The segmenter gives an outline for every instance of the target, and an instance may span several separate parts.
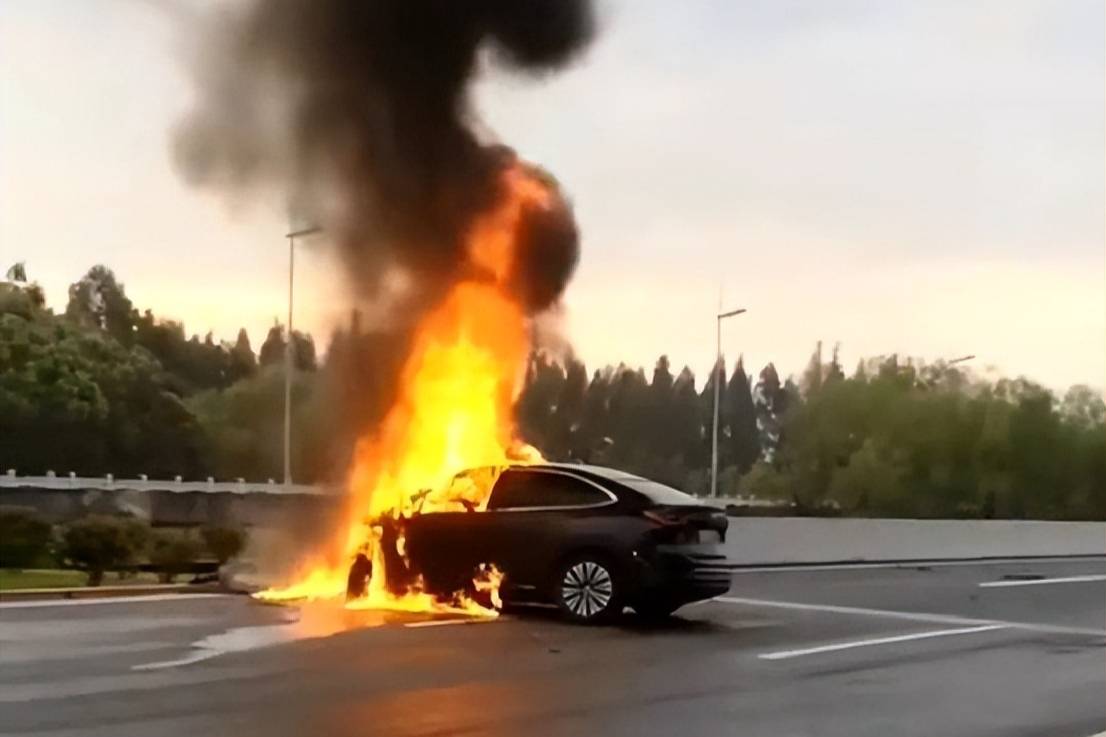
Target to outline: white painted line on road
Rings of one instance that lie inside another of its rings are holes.
[[[782,651],[761,654],[757,657],[764,660],[783,660],[803,656],[863,647],[874,646],[940,637],[971,634],[1003,629],[1007,626],[999,624],[940,630],[853,641],[843,642],[803,649]]]
[[[823,564],[767,565],[734,568],[730,571],[735,574],[758,573],[779,573],[848,570],[879,569],[898,569],[913,570],[919,568],[992,566],[997,565],[1026,564],[1036,565],[1051,564],[1067,564],[1091,561],[1102,561],[1104,556],[1081,556],[1077,557],[993,559],[940,561],[878,562],[832,563]]]
[[[844,606],[756,599],[723,596],[715,598],[714,601],[730,604],[798,610],[884,617],[919,622],[972,625],[995,624],[990,620],[975,619],[931,613],[922,613]]]
[[[1045,633],[1098,637],[1106,637],[1106,630],[998,620],[971,618],[933,613],[911,612],[855,607],[733,597],[717,597],[713,601],[728,604],[855,615],[872,616],[911,621],[969,626],[1000,625],[1008,628]]]
[[[218,656],[224,654],[223,651],[215,650],[202,650],[188,656],[175,660],[161,661],[131,666],[131,671],[146,671],[163,669],[182,666],[204,661]]]
[[[1010,587],[1036,585],[1093,582],[1106,581],[1106,575],[1084,575],[1082,576],[1077,576],[1050,578],[993,581],[980,583],[978,587]]]
[[[145,595],[95,598],[51,599],[22,601],[0,602],[0,609],[41,608],[50,607],[69,606],[108,605],[130,603],[138,603],[189,600],[211,598],[220,598],[234,596],[230,594],[209,593],[169,593]]]

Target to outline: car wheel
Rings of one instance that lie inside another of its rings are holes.
[[[559,571],[555,598],[560,609],[570,620],[583,623],[608,622],[622,611],[621,584],[614,568],[606,559],[596,555],[584,555],[570,559]]]

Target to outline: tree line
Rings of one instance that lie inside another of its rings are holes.
[[[846,373],[834,353],[825,361],[819,345],[802,375],[782,379],[772,364],[750,373],[740,359],[733,367],[719,366],[701,383],[687,366],[677,371],[664,355],[649,372],[626,364],[589,371],[576,356],[531,355],[517,409],[520,434],[552,460],[588,462],[621,467],[700,495],[709,491],[716,377],[719,377],[719,494],[779,500],[787,513],[944,517],[1024,517],[1106,519],[1106,407],[1099,393],[1080,385],[1059,396],[1027,379],[982,380],[961,366],[877,356]],[[23,282],[0,283],[0,467],[31,473],[75,471],[80,475],[148,476],[263,480],[281,475],[285,330],[275,323],[256,354],[244,329],[233,343],[186,334],[183,324],[137,310],[110,269],[98,265],[71,286],[65,312],[53,313],[37,286]],[[356,438],[386,412],[406,348],[400,335],[366,329],[355,314],[333,334],[325,358],[319,360],[311,336],[293,332],[293,476],[298,483],[341,479]]]

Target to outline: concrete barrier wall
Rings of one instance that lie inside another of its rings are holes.
[[[1079,555],[1106,555],[1106,523],[1083,522],[989,520],[908,520],[793,518],[730,518],[726,547],[729,562],[740,565],[818,563],[857,561],[967,559],[974,558]]]
[[[822,518],[730,517],[726,547],[728,562],[738,565],[818,563],[856,561],[967,559],[971,558],[1076,555],[1106,555],[1106,522],[1075,522],[984,520],[897,520]],[[90,513],[130,513],[159,525],[244,525],[256,528],[287,528],[290,524],[320,527],[335,523],[340,507],[337,496],[317,495],[215,492],[139,491],[128,489],[38,489],[24,488],[0,488],[0,505],[28,506],[39,510],[50,522],[63,523]]]
[[[324,519],[337,513],[340,508],[337,497],[317,495],[217,492],[183,492],[164,490],[137,491],[130,489],[48,489],[21,487],[17,488],[0,488],[0,505],[24,506],[35,509],[51,523],[65,523],[90,514],[129,514],[157,525],[191,526],[204,525],[243,525],[253,527],[281,527],[296,519]]]

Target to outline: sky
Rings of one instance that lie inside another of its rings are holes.
[[[895,353],[931,360],[974,354],[973,368],[983,376],[1026,376],[1059,390],[1073,383],[1106,385],[1106,10],[1101,0],[607,0],[599,3],[602,33],[588,53],[565,73],[536,80],[489,67],[474,92],[482,125],[556,175],[573,200],[582,235],[582,259],[565,297],[564,330],[590,368],[620,362],[651,367],[661,353],[705,376],[714,357],[716,308],[749,310],[723,324],[723,352],[755,371],[772,360],[783,374],[800,373],[818,340],[839,348],[847,369],[862,357]],[[187,331],[230,339],[245,325],[258,348],[267,328],[287,311],[286,217],[278,202],[235,201],[189,188],[178,177],[169,154],[169,136],[194,99],[185,57],[187,19],[213,3],[163,0],[5,0],[0,5],[0,269],[22,260],[55,309],[64,309],[67,287],[96,262],[113,267],[137,307],[185,322]],[[323,242],[298,248],[295,322],[322,342],[350,308],[338,269]]]

